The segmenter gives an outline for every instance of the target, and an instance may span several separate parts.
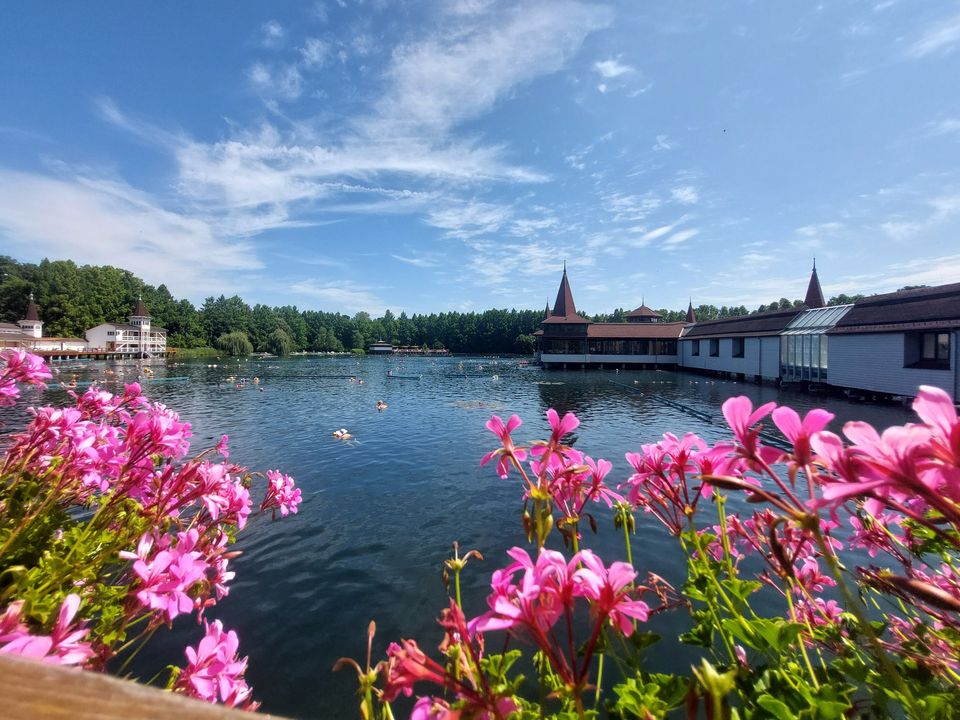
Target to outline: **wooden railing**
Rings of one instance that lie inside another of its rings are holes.
[[[0,717],[10,720],[62,719],[77,720],[201,720],[248,720],[272,716],[246,713],[190,699],[158,689],[94,672],[62,667],[0,654]]]

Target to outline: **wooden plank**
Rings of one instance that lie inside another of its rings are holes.
[[[192,699],[151,687],[99,673],[46,664],[36,661],[0,654],[0,716],[12,720],[54,719],[87,720],[120,720],[177,718],[181,720],[251,720],[254,715]],[[257,715],[264,718],[277,716]]]

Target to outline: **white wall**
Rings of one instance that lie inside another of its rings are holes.
[[[681,359],[680,364],[684,368],[736,373],[742,373],[748,377],[759,375],[764,378],[774,380],[779,377],[779,337],[748,337],[744,339],[744,357],[738,358],[732,357],[733,345],[733,338],[719,338],[719,357],[710,357],[710,339],[700,339],[700,352],[698,356],[693,355],[693,345],[695,339],[683,339],[679,342]]]
[[[79,351],[87,350],[87,343],[79,339],[62,339],[42,338],[33,343],[33,350],[46,350]]]
[[[829,336],[828,360],[829,364],[827,382],[835,386],[874,391],[898,395],[915,396],[920,385],[930,385],[942,388],[956,401],[957,397],[957,368],[958,334],[955,330],[951,335],[951,368],[947,370],[912,368],[903,368],[905,333],[889,333],[834,335]]]

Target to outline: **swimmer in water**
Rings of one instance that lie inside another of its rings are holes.
[[[389,406],[381,400],[378,400],[376,405],[378,412],[381,412]]]

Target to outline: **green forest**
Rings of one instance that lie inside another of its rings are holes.
[[[316,310],[301,310],[294,306],[271,307],[260,304],[251,306],[238,296],[208,297],[199,308],[186,299],[176,299],[164,283],[154,288],[127,270],[106,266],[78,265],[68,260],[44,260],[37,264],[19,262],[10,257],[0,256],[0,322],[14,323],[23,317],[31,291],[39,308],[45,336],[84,337],[85,330],[103,322],[124,321],[140,296],[151,313],[153,325],[168,330],[168,346],[179,348],[215,347],[235,355],[263,351],[284,355],[294,351],[346,351],[365,348],[378,339],[398,345],[444,348],[457,353],[533,353],[535,331],[543,318],[543,310],[492,309],[481,312],[448,312],[409,315],[386,310],[381,318],[372,318],[366,311],[350,315]],[[694,308],[699,321],[750,313],[746,307],[702,305]],[[598,322],[624,322],[629,311],[619,308],[608,314],[585,315]],[[784,298],[759,307],[758,311],[791,308],[801,303]],[[665,322],[684,320],[686,310],[658,309]],[[849,296],[830,299],[830,305],[854,300]]]

